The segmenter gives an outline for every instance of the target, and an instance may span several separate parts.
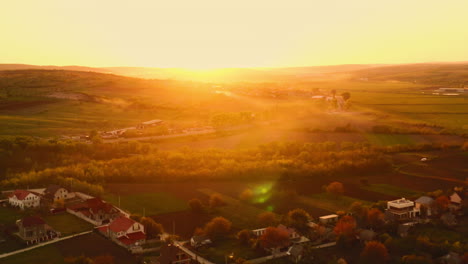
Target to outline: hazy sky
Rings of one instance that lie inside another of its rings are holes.
[[[468,61],[468,0],[308,0],[304,1],[246,0],[186,0],[131,0],[126,1],[110,0],[14,0],[2,2],[0,6],[0,63],[21,63],[45,65],[131,66],[209,68],[214,67],[269,67],[360,63],[397,63],[443,61]]]

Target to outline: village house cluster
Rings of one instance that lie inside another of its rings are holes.
[[[131,251],[136,251],[141,250],[141,245],[145,244],[146,238],[145,229],[143,225],[130,218],[130,214],[117,207],[98,198],[79,192],[72,192],[63,187],[55,185],[50,185],[49,187],[41,189],[21,190],[8,191],[3,193],[9,194],[6,202],[11,206],[19,210],[38,209],[46,209],[50,214],[67,213],[74,215],[95,226],[95,230],[119,245]],[[54,239],[59,238],[62,234],[49,226],[38,212],[37,215],[27,216],[17,220],[16,225],[18,229],[17,236],[23,240],[26,245],[35,244]]]

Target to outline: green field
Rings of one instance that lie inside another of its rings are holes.
[[[259,228],[256,222],[258,215],[266,211],[257,207],[250,205],[239,200],[226,195],[220,194],[222,198],[226,205],[217,208],[215,213],[220,215],[224,217],[232,222],[234,227],[241,229],[247,228],[250,229]],[[218,192],[212,191],[214,190],[203,188],[205,189],[199,189],[200,192],[209,196]]]
[[[55,230],[60,231],[62,236],[66,236],[87,231],[93,230],[94,226],[91,224],[75,216],[68,213],[62,213],[60,214],[52,215],[48,215],[44,217],[45,222]]]
[[[147,193],[129,194],[120,196],[120,208],[121,208],[135,214],[139,214],[143,215],[143,212],[147,216],[186,210],[188,207],[187,202],[172,195],[168,193],[164,192],[155,192],[153,193]],[[107,194],[103,196],[105,200],[117,206],[119,205],[119,196],[114,194]]]
[[[328,193],[317,193],[319,194],[314,194],[310,196],[302,196],[298,198],[298,202],[306,205],[318,208],[332,212],[336,212],[342,210],[348,210],[350,205],[354,202],[360,202],[365,205],[370,204],[370,202],[362,200],[347,196],[341,195],[336,196]]]
[[[371,185],[360,187],[366,190],[372,191],[380,193],[398,197],[407,197],[405,198],[421,196],[424,193],[396,186],[387,184],[369,184]]]

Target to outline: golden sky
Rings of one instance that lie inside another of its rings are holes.
[[[445,61],[468,61],[468,0],[308,0],[304,1],[246,0],[127,0],[5,0],[0,4],[0,63],[20,63],[44,65],[130,66],[204,68],[229,67],[272,67],[364,63],[399,63]]]

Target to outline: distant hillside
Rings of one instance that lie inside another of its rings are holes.
[[[61,70],[9,70],[7,71],[0,71],[0,94],[7,97],[16,96],[32,96],[45,95],[52,92],[62,92],[66,91],[81,92],[85,92],[90,91],[96,93],[103,92],[106,90],[111,90],[116,93],[123,90],[137,90],[143,88],[149,84],[148,80],[138,79],[115,75],[92,72]],[[157,81],[154,81],[150,84],[154,85]]]
[[[455,87],[463,87],[463,85],[468,85],[468,63],[426,63],[422,64],[413,64],[390,66],[372,68],[360,70],[352,72],[353,78],[366,78],[371,81],[397,81],[418,83],[430,85],[439,85]]]
[[[273,68],[229,68],[206,70],[191,70],[179,68],[162,68],[140,67],[107,67],[99,68],[76,66],[43,66],[20,64],[0,64],[0,70],[27,70],[32,69],[59,70],[88,71],[103,73],[108,73],[126,76],[149,79],[163,79],[184,80],[210,82],[273,82],[296,81],[306,81],[311,78],[313,79],[320,78],[335,78],[337,73],[347,72],[352,71],[377,67],[382,65],[370,65],[359,64],[339,65],[321,66],[299,67]]]

